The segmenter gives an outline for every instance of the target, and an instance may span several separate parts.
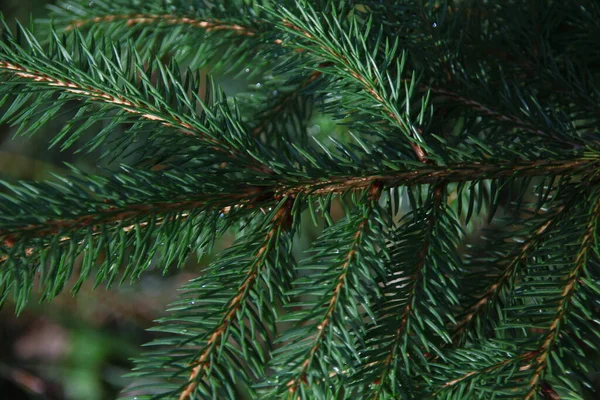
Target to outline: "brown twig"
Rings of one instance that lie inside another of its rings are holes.
[[[359,191],[367,189],[375,184],[380,184],[384,187],[395,187],[425,184],[439,184],[515,176],[527,177],[568,174],[582,175],[595,173],[600,163],[598,159],[582,158],[568,161],[536,160],[511,164],[498,164],[468,163],[438,167],[424,167],[414,170],[396,171],[385,174],[375,174],[362,177],[346,176],[338,176],[325,179],[316,179],[279,185],[274,187],[249,188],[243,194],[231,194],[232,205],[223,207],[223,211],[227,212],[233,207],[254,207],[258,203],[304,194],[323,195],[334,193],[340,194],[349,191]],[[4,245],[9,245],[17,239],[14,235],[21,229],[25,230],[26,234],[38,237],[58,233],[62,230],[77,227],[91,227],[100,223],[118,223],[125,218],[150,212],[169,211],[188,211],[206,204],[206,200],[191,200],[187,198],[180,201],[131,205],[134,210],[118,210],[106,208],[107,218],[100,220],[93,214],[67,219],[48,220],[43,223],[0,231],[0,238],[5,241]]]
[[[514,363],[517,363],[529,360],[536,356],[536,352],[527,352],[522,354],[515,357],[504,360],[484,369],[471,371],[465,374],[460,377],[447,382],[442,385],[441,389],[432,395],[431,398],[437,398],[437,395],[443,390],[449,387],[451,387],[473,376],[475,376],[488,373]]]
[[[367,230],[370,216],[368,212],[358,226],[353,239],[351,248],[346,255],[345,260],[340,269],[336,284],[331,295],[327,309],[323,318],[317,326],[318,331],[314,339],[314,342],[301,365],[302,365],[297,377],[287,382],[288,392],[290,396],[294,395],[302,383],[306,383],[306,374],[310,367],[316,353],[320,347],[322,341],[329,329],[332,318],[337,308],[338,302],[346,284],[350,266],[354,260],[358,249]],[[376,202],[381,193],[383,187],[379,184],[373,184],[369,189],[369,198],[370,202]]]
[[[68,31],[86,26],[91,24],[108,23],[119,21],[125,21],[126,25],[130,26],[142,24],[161,23],[172,25],[187,25],[191,27],[203,29],[208,32],[215,31],[231,31],[241,35],[249,36],[253,36],[257,33],[253,29],[236,24],[230,24],[217,20],[199,20],[187,17],[180,17],[170,14],[119,14],[115,15],[109,15],[99,16],[87,19],[80,19],[71,21],[64,30]]]
[[[169,221],[175,218],[183,219],[189,217],[189,211],[207,206],[210,203],[206,200],[194,200],[189,198],[181,201],[132,204],[127,208],[115,208],[99,209],[97,213],[79,216],[69,219],[58,219],[47,220],[38,224],[31,224],[15,228],[0,230],[0,245],[9,248],[13,248],[20,238],[25,237],[32,238],[59,235],[64,232],[75,229],[90,229],[93,235],[101,234],[101,228],[107,225],[119,226],[125,220],[154,213],[175,212],[182,212],[176,217],[170,217]],[[245,194],[228,195],[230,200],[237,202],[232,208],[248,207],[253,209],[262,199],[259,189],[249,188]],[[148,226],[150,222],[138,222],[140,223],[123,226],[119,228],[126,233],[138,228]],[[67,243],[73,239],[68,236],[62,236],[58,239],[60,244]],[[34,247],[23,249],[25,256],[31,256],[35,251]],[[221,209],[221,213],[228,214],[233,206],[227,206]],[[165,218],[159,218],[154,222],[155,226],[164,223]],[[0,256],[0,264],[10,257],[6,256]]]
[[[453,334],[453,342],[455,343],[463,334],[475,316],[481,312],[489,301],[497,297],[502,289],[518,271],[523,262],[527,259],[532,251],[536,249],[538,245],[543,239],[552,229],[568,209],[567,207],[562,207],[556,213],[543,223],[539,225],[530,238],[522,245],[517,253],[508,264],[502,273],[488,289],[480,296],[476,302],[469,307],[466,314],[455,326],[455,330]]]
[[[365,190],[375,182],[379,182],[386,187],[395,187],[442,183],[452,183],[508,177],[527,177],[568,174],[580,175],[595,174],[600,163],[600,159],[581,158],[567,161],[547,160],[536,160],[511,163],[501,163],[491,164],[476,162],[442,166],[426,166],[416,169],[377,174],[360,177],[352,176],[337,176],[326,179],[315,179],[292,185],[282,185],[275,190],[279,195],[302,194],[322,195],[332,193],[340,194],[352,190]]]
[[[443,191],[445,185],[441,184],[435,187],[432,209],[427,217],[427,226],[425,234],[425,239],[417,258],[417,263],[411,280],[411,284],[405,306],[400,317],[400,323],[394,334],[392,342],[391,350],[386,358],[382,361],[383,365],[381,373],[378,380],[373,384],[376,388],[372,397],[374,399],[378,398],[385,383],[385,378],[390,366],[396,357],[402,335],[406,328],[411,314],[414,312],[413,303],[416,293],[417,282],[421,277],[422,270],[426,265],[426,260],[430,246],[432,233],[436,223],[436,214],[437,210],[442,204]]]
[[[591,217],[581,241],[580,251],[576,254],[574,266],[569,273],[558,304],[556,313],[548,328],[548,331],[538,351],[538,354],[535,360],[536,367],[529,383],[530,388],[523,400],[529,400],[533,398],[541,379],[543,373],[547,367],[549,353],[560,331],[560,324],[567,312],[571,300],[575,293],[579,276],[587,263],[588,253],[594,245],[596,228],[600,217],[600,199],[594,206],[591,212]]]
[[[66,92],[87,98],[92,101],[111,104],[129,113],[137,115],[143,119],[157,122],[164,126],[174,128],[185,135],[196,137],[210,144],[215,151],[224,153],[230,158],[238,158],[242,155],[239,150],[214,138],[210,132],[197,124],[193,125],[189,122],[169,113],[169,111],[153,106],[148,103],[143,104],[130,99],[123,95],[116,95],[108,93],[99,87],[83,86],[68,79],[49,75],[49,74],[9,62],[0,61],[0,69],[15,76],[36,82],[45,83],[49,86],[64,90]],[[265,173],[272,173],[271,169],[259,162],[259,166],[249,164],[248,168]]]
[[[569,142],[553,133],[534,127],[527,123],[517,116],[504,113],[494,110],[480,102],[457,93],[450,90],[436,87],[428,87],[422,84],[420,89],[424,91],[428,90],[436,94],[447,97],[457,103],[461,104],[470,108],[481,115],[486,116],[498,121],[509,123],[513,126],[527,132],[537,135],[550,138],[559,142],[568,144],[573,147],[578,147],[574,144]]]
[[[237,312],[248,298],[251,289],[255,284],[264,265],[272,240],[284,229],[288,222],[291,211],[291,198],[287,203],[282,206],[273,217],[271,226],[265,237],[263,244],[258,250],[252,259],[252,262],[247,272],[244,280],[238,289],[237,293],[229,302],[226,308],[227,312],[219,324],[213,329],[211,334],[198,359],[192,364],[194,367],[190,375],[188,384],[179,396],[179,400],[184,400],[191,397],[203,375],[213,361],[211,355],[221,347],[226,339],[228,328],[234,323]]]

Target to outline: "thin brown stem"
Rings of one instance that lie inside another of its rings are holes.
[[[488,367],[483,369],[478,370],[474,370],[462,375],[460,377],[444,383],[440,389],[431,396],[432,400],[433,399],[437,398],[439,393],[444,390],[451,387],[456,385],[464,381],[473,377],[488,373],[512,364],[518,363],[529,360],[536,356],[536,352],[527,352],[522,354],[515,357],[504,360]]]
[[[241,35],[249,36],[253,36],[257,33],[251,28],[235,24],[231,24],[218,20],[199,20],[187,17],[181,17],[170,14],[117,14],[115,15],[107,15],[84,19],[79,19],[71,21],[65,28],[67,31],[93,24],[110,23],[118,21],[124,21],[127,26],[146,24],[160,23],[170,25],[186,25],[195,28],[203,29],[208,32],[215,31],[231,31]]]
[[[179,396],[179,400],[184,400],[190,398],[193,394],[206,371],[210,366],[213,361],[212,356],[226,342],[227,336],[227,332],[230,326],[235,323],[237,313],[247,300],[254,285],[255,285],[260,274],[265,265],[271,244],[275,238],[287,224],[291,211],[291,199],[278,210],[272,220],[270,229],[265,236],[263,243],[254,256],[251,264],[242,283],[238,289],[236,294],[229,302],[226,308],[227,312],[216,327],[212,331],[209,338],[200,355],[195,362],[190,365],[194,366],[190,375],[188,384]]]
[[[422,276],[421,274],[426,265],[426,261],[429,251],[432,233],[436,223],[436,214],[438,209],[442,203],[444,185],[439,185],[434,189],[433,206],[427,218],[427,225],[425,234],[423,244],[417,258],[417,263],[411,280],[411,284],[405,306],[400,317],[400,323],[394,334],[390,351],[388,355],[382,362],[382,369],[378,380],[374,384],[376,388],[371,399],[377,399],[380,395],[385,385],[385,380],[391,365],[397,356],[400,343],[405,332],[410,317],[414,310],[413,304],[416,294],[417,285]]]
[[[546,131],[533,126],[527,123],[517,116],[504,113],[494,110],[478,101],[464,96],[447,89],[435,87],[427,87],[422,84],[421,89],[425,91],[428,90],[433,93],[447,97],[455,102],[468,107],[479,114],[501,122],[505,122],[523,131],[537,135],[550,138],[561,143],[566,143],[566,139],[558,137],[555,133]],[[569,146],[574,144],[569,142]]]
[[[49,219],[39,223],[0,229],[0,244],[10,248],[22,237],[36,238],[59,235],[65,232],[81,229],[88,229],[94,231],[98,231],[104,226],[110,225],[119,226],[125,221],[152,214],[182,212],[208,207],[212,202],[207,198],[196,199],[190,198],[178,200],[132,204],[120,207],[109,207],[97,210],[96,212],[69,218],[63,218]],[[241,194],[225,194],[219,198],[220,204],[229,202],[236,203],[236,207],[254,207],[258,201],[260,189],[250,188]],[[127,233],[137,226],[146,226],[148,222],[143,222],[119,227]],[[231,209],[229,205],[221,210],[226,213]],[[70,240],[69,236],[63,236],[60,241]]]
[[[282,185],[275,190],[279,195],[302,194],[323,195],[331,193],[341,194],[348,191],[359,190],[365,190],[375,182],[379,182],[386,187],[412,186],[426,184],[447,183],[516,177],[529,177],[555,175],[575,175],[582,176],[595,174],[600,164],[600,158],[583,158],[563,161],[551,160],[536,160],[511,163],[500,163],[492,164],[478,162],[457,164],[445,166],[426,166],[416,169],[369,175],[361,177],[351,176],[337,176],[329,178],[317,178],[292,185]]]
[[[596,228],[600,217],[600,199],[595,204],[591,211],[591,217],[581,241],[580,249],[576,255],[574,264],[567,277],[565,285],[561,294],[561,298],[558,304],[556,313],[548,328],[548,331],[540,347],[537,352],[538,354],[534,361],[536,365],[535,369],[529,383],[530,388],[523,400],[529,400],[534,397],[542,376],[547,367],[548,361],[548,357],[561,329],[560,324],[566,314],[577,287],[578,279],[588,260],[588,254],[594,245]]]
[[[336,284],[329,300],[327,310],[322,320],[317,326],[318,331],[314,339],[313,344],[302,362],[300,370],[296,378],[290,380],[287,384],[289,396],[293,397],[301,384],[306,382],[306,375],[309,370],[313,360],[322,343],[322,341],[330,328],[333,316],[337,309],[340,297],[344,290],[351,265],[355,260],[357,252],[368,229],[370,213],[367,213],[358,225],[350,248],[340,269]],[[377,200],[381,194],[382,186],[375,184],[369,189],[369,198],[371,203]]]
[[[124,110],[129,113],[138,115],[142,118],[147,120],[156,121],[166,126],[174,127],[186,135],[197,136],[202,138],[210,142],[217,143],[210,135],[207,131],[204,131],[175,116],[168,116],[165,111],[146,105],[141,104],[129,99],[122,95],[116,95],[109,93],[98,87],[83,86],[63,77],[52,76],[46,73],[12,63],[0,61],[0,69],[15,76],[36,82],[45,83],[49,86],[64,90],[66,92],[90,99],[92,101],[111,104]]]
[[[566,161],[536,160],[511,164],[497,164],[469,163],[436,167],[425,167],[406,171],[392,171],[388,173],[368,175],[363,177],[341,176],[326,178],[315,178],[297,183],[289,183],[259,188],[248,187],[243,193],[230,195],[231,205],[220,208],[227,212],[233,207],[254,207],[260,202],[266,203],[287,197],[293,197],[304,194],[323,195],[334,193],[340,194],[350,191],[361,191],[380,183],[383,187],[395,187],[425,184],[441,184],[515,176],[526,177],[556,175],[564,174],[582,176],[594,174],[599,167],[600,159],[583,158]],[[48,220],[39,224],[22,226],[0,231],[0,238],[6,239],[9,235],[15,235],[20,231],[24,231],[26,235],[38,237],[54,234],[66,229],[90,227],[100,223],[118,223],[125,218],[144,213],[183,210],[190,210],[207,204],[205,200],[196,200],[187,198],[179,201],[130,205],[131,209],[120,210],[108,208],[102,211],[103,216],[99,217],[95,214],[84,215],[69,219]]]
[[[164,126],[173,128],[185,135],[196,137],[211,145],[215,151],[225,153],[228,157],[237,159],[242,156],[239,150],[228,144],[218,140],[206,129],[183,119],[160,107],[152,106],[148,103],[141,103],[121,95],[113,94],[103,88],[80,84],[64,77],[50,75],[46,73],[9,62],[0,61],[0,69],[19,78],[47,84],[48,86],[63,90],[68,93],[85,98],[95,102],[111,104],[127,112],[138,116],[143,119],[157,122]],[[265,165],[259,163],[259,165],[248,165],[250,169],[270,174],[271,169]]]
[[[516,274],[521,266],[544,238],[564,215],[568,211],[568,207],[562,207],[553,215],[537,227],[531,236],[523,244],[509,262],[500,275],[477,300],[475,303],[470,306],[462,319],[456,324],[452,342],[456,343],[461,336],[465,333],[467,328],[478,314],[485,309],[486,304],[498,297],[504,287],[510,282],[512,277]]]

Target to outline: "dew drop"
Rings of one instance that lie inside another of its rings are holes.
[[[196,302],[193,300],[188,303],[191,305],[195,305]]]
[[[320,125],[316,124],[318,125],[314,125],[310,128],[309,129],[311,134],[319,134],[321,132],[321,128]]]
[[[275,90],[272,92],[273,96],[275,96],[280,92],[277,90]]]
[[[249,67],[248,69],[247,67],[245,70],[246,73],[249,73],[250,71]]]
[[[181,330],[182,335],[183,334],[187,333],[187,329],[182,329],[184,330]]]
[[[437,27],[437,23],[434,22],[432,25],[432,27],[436,28]]]
[[[257,82],[255,86],[257,87],[255,88],[259,88],[263,85],[259,82],[258,83]]]

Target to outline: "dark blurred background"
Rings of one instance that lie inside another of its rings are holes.
[[[10,301],[0,310],[0,400],[51,399],[84,399],[89,400],[114,399],[122,388],[135,383],[123,377],[132,365],[129,359],[138,355],[142,344],[153,338],[145,331],[175,297],[177,287],[198,274],[199,266],[192,260],[188,268],[173,272],[165,277],[159,271],[147,273],[138,284],[106,289],[103,285],[94,290],[91,281],[86,284],[76,297],[67,290],[50,303],[40,303],[34,295],[25,311],[17,317]],[[69,162],[89,172],[95,169],[96,158],[48,148],[49,140],[62,121],[55,121],[34,137],[14,137],[14,129],[6,125],[0,125],[0,179],[7,181],[48,179],[52,173],[65,172],[63,162]],[[15,19],[27,25],[30,17],[43,18],[46,14],[46,0],[0,0],[0,10],[13,28]]]

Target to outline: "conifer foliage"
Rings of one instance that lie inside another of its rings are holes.
[[[593,0],[480,1],[476,0],[319,1],[197,0],[66,0],[51,6],[52,20],[13,32],[4,24],[0,46],[1,122],[16,126],[20,135],[33,135],[49,121],[69,116],[48,145],[97,154],[124,166],[95,175],[72,168],[70,175],[45,182],[3,183],[0,205],[0,300],[22,310],[35,289],[48,301],[64,290],[76,291],[86,278],[98,284],[134,283],[148,267],[177,268],[190,256],[206,252],[224,232],[233,232],[238,240],[220,252],[198,278],[189,282],[154,329],[161,333],[136,362],[124,397],[190,400],[216,398],[363,399],[566,399],[593,398],[600,356],[600,270],[597,229],[600,217],[600,116],[600,3]],[[236,73],[254,83],[247,93],[227,95],[209,76]],[[338,124],[326,139],[309,129],[317,113]],[[299,240],[314,221],[320,232],[306,250]]]

